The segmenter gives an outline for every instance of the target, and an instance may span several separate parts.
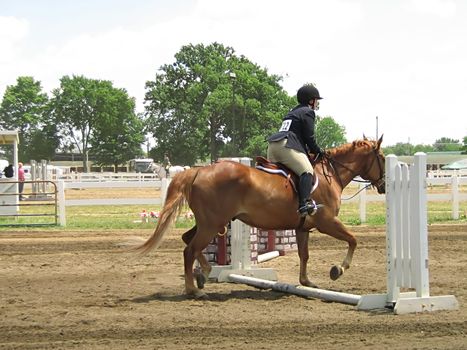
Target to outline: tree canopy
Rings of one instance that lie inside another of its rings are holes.
[[[48,111],[48,95],[42,91],[41,83],[30,76],[17,77],[16,85],[8,86],[4,94],[0,108],[0,127],[9,130],[18,130],[19,134],[20,145],[18,155],[20,160],[24,162],[34,159],[50,159],[54,154],[59,142],[56,132],[55,124],[50,121]]]
[[[339,125],[330,115],[325,117],[318,117],[316,123],[316,137],[318,144],[321,148],[333,148],[343,144],[347,142],[345,135],[345,127]]]
[[[407,142],[407,143],[400,142],[383,148],[384,154],[407,155],[412,155],[418,152],[457,152],[462,151],[463,147],[458,140],[452,139],[445,137],[441,137],[435,141],[432,145],[420,144],[413,145]],[[464,145],[467,138],[466,136],[464,139]]]
[[[175,56],[175,62],[162,66],[153,81],[147,81],[146,104],[147,131],[155,137],[156,147],[152,154],[156,159],[161,160],[164,154],[168,154],[173,163],[193,164],[198,160],[210,159],[211,161],[223,156],[251,156],[265,153],[267,136],[276,130],[284,113],[293,105],[293,101],[279,84],[281,77],[276,75],[269,75],[266,69],[260,67],[243,56],[237,56],[232,48],[215,43],[207,46],[200,44],[183,46]]]
[[[453,139],[446,137],[440,137],[442,138],[436,140],[433,146],[435,151],[439,152],[448,151],[459,151],[461,147],[461,145],[458,140]]]
[[[88,157],[91,149],[99,164],[118,164],[141,153],[140,145],[144,140],[142,123],[135,113],[135,104],[133,99],[128,96],[126,90],[114,88],[110,81],[90,79],[83,76],[63,76],[60,81],[60,88],[54,89],[51,107],[54,119],[61,132],[63,145],[72,144],[83,154],[83,169],[88,170]]]

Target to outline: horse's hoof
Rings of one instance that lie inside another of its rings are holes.
[[[198,289],[203,289],[206,282],[206,277],[201,273],[196,273],[195,276],[196,281]]]
[[[342,275],[344,271],[342,267],[336,265],[332,267],[330,271],[330,277],[332,280],[336,280]]]
[[[198,292],[194,294],[194,298],[197,300],[208,300],[209,298],[207,294],[203,292],[199,291],[201,292]]]
[[[303,286],[313,288],[318,288],[318,286],[310,281],[308,279],[307,281],[301,282],[299,283]]]

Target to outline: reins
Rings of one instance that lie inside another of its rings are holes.
[[[350,200],[357,196],[361,192],[372,186],[377,187],[377,184],[383,179],[384,175],[380,161],[377,153],[377,149],[373,147],[373,151],[375,155],[369,167],[370,170],[377,159],[380,173],[380,178],[373,183],[369,180],[364,180],[354,179],[360,174],[355,173],[355,171],[344,164],[338,161],[326,154],[323,157],[320,162],[322,166],[323,171],[323,175],[328,183],[330,184],[333,176],[324,165],[326,160],[335,176],[336,175],[342,189],[344,189],[344,185],[341,178],[334,165],[335,164],[349,171],[352,175],[353,181],[359,183],[366,183],[367,185],[358,190],[355,194],[347,198],[341,198],[345,201]]]
[[[367,185],[363,187],[354,194],[351,196],[346,198],[342,198],[340,199],[345,201],[353,199],[355,197],[361,192],[372,186],[372,184],[370,183],[368,184]]]

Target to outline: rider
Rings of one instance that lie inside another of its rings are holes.
[[[171,166],[170,160],[167,153],[165,153],[162,165],[164,169],[166,172],[166,176],[168,179],[169,175],[169,170]]]
[[[308,199],[312,188],[313,175],[314,171],[312,166],[308,157],[308,151],[318,156],[322,156],[324,152],[317,144],[315,138],[315,110],[319,110],[319,100],[322,99],[317,88],[310,84],[301,87],[297,93],[297,99],[299,104],[285,115],[279,131],[268,138],[268,149],[267,156],[269,160],[283,164],[293,171],[299,178],[299,186],[298,190],[299,200],[299,207],[298,212],[303,217],[309,214],[313,215],[317,212],[318,207],[314,201]]]

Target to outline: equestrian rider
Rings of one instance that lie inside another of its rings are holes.
[[[310,84],[302,86],[297,93],[297,99],[299,104],[285,115],[279,131],[268,138],[268,149],[267,156],[269,160],[283,164],[293,171],[299,178],[299,186],[298,190],[299,200],[299,207],[298,212],[303,217],[309,214],[314,215],[318,208],[315,202],[309,199],[312,185],[314,171],[308,156],[308,151],[318,156],[322,156],[324,152],[317,144],[315,138],[315,110],[319,110],[319,100],[322,99],[317,88]]]

